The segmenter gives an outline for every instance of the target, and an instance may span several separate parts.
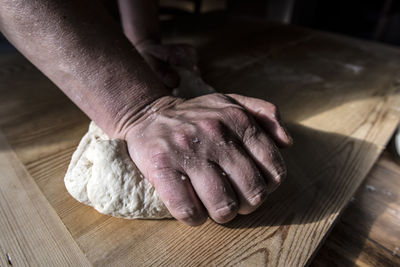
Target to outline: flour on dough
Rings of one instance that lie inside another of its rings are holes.
[[[93,122],[91,122],[88,131],[83,137],[72,157],[71,161],[64,179],[65,185],[68,191],[77,201],[93,207],[99,212],[121,218],[130,219],[140,218],[147,219],[159,219],[172,217],[168,210],[159,197],[151,184],[145,179],[136,166],[129,157],[125,141],[116,139],[111,139]],[[188,70],[178,69],[181,79],[181,86],[173,93],[179,96],[188,98],[215,92],[211,87],[204,83],[201,78]]]

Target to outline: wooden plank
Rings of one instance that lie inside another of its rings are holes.
[[[340,218],[338,222],[324,244],[318,252],[311,266],[350,266],[354,265],[361,266],[400,266],[400,200],[399,196],[400,188],[400,165],[394,161],[389,152],[386,151],[381,157],[367,177]]]
[[[0,168],[1,172],[0,185],[0,260],[1,266],[90,266],[89,262],[69,233],[56,213],[40,191],[33,179],[28,174],[25,169],[9,146],[2,132],[0,130]]]
[[[193,43],[199,48],[202,69],[206,80],[219,90],[240,93],[266,99],[279,105],[295,140],[295,146],[283,152],[290,174],[283,184],[257,212],[248,216],[240,216],[227,225],[218,225],[210,221],[198,228],[187,227],[173,220],[155,221],[128,221],[102,215],[72,199],[64,188],[63,179],[71,154],[87,128],[88,120],[66,97],[26,61],[17,56],[1,59],[0,80],[0,125],[16,153],[92,264],[100,266],[109,265],[147,266],[154,265],[261,265],[265,263],[275,266],[296,266],[306,264],[381,152],[400,118],[398,110],[400,104],[399,87],[400,51],[387,47],[302,29],[257,21],[229,20],[223,22],[207,19],[203,21],[179,22],[180,28],[169,40]]]

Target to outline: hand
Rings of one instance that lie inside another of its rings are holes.
[[[171,66],[178,66],[193,70],[197,70],[196,63],[197,59],[196,52],[194,47],[186,44],[173,44],[163,45],[155,42],[149,41],[151,42],[144,42],[136,46],[137,49],[142,56],[152,69],[162,81],[166,87],[171,88],[175,88],[179,86],[180,79],[178,73]]]
[[[152,183],[160,197],[174,217],[186,224],[194,226],[204,223],[208,215],[218,223],[225,223],[231,220],[238,214],[249,214],[263,203],[269,193],[275,190],[286,174],[285,165],[274,142],[281,146],[291,145],[291,139],[279,122],[276,107],[271,103],[258,99],[237,95],[210,94],[188,100],[167,96],[159,99],[143,111],[144,115],[127,127],[125,138],[127,142],[130,156],[147,179]]]

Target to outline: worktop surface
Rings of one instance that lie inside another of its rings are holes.
[[[253,265],[270,264],[274,266],[300,266],[309,261],[381,153],[399,121],[400,96],[399,91],[400,50],[386,46],[300,28],[245,19],[206,19],[181,20],[168,28],[168,42],[184,42],[194,44],[199,51],[200,65],[205,80],[220,92],[233,92],[264,99],[279,105],[283,118],[294,138],[294,147],[282,151],[288,168],[288,177],[264,205],[251,215],[239,216],[229,224],[219,225],[210,220],[202,226],[194,228],[183,225],[174,220],[149,221],[143,220],[123,220],[99,214],[93,209],[75,201],[65,190],[63,180],[71,155],[88,127],[89,120],[60,90],[17,53],[0,56],[0,166],[2,174],[0,181],[0,247],[17,265],[26,263],[70,265],[135,265],[139,266],[162,265],[178,266],[199,265]],[[4,258],[0,258],[0,264],[7,266]]]

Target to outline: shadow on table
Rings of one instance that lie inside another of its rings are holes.
[[[250,215],[240,216],[224,226],[230,228],[255,228],[261,226],[282,226],[282,232],[287,225],[298,224],[306,224],[326,220],[332,223],[341,208],[348,202],[374,162],[375,156],[369,157],[368,154],[376,155],[378,147],[367,142],[342,135],[324,132],[297,125],[289,125],[289,129],[294,139],[294,146],[283,151],[288,170],[288,176],[282,184],[258,210]],[[329,227],[327,223],[318,227]]]
[[[394,207],[399,207],[398,189],[400,185],[397,181],[400,170],[400,166],[397,166],[388,168],[389,163],[394,165],[396,162],[388,148],[382,155],[379,161],[367,176],[365,180],[361,185],[345,210],[327,239],[316,254],[316,257],[309,261],[313,267],[320,266],[351,266],[367,264],[373,266],[396,266],[400,262],[400,258],[396,256],[396,237],[398,237],[396,226],[400,223],[400,218],[395,216],[389,216],[395,212]],[[389,234],[394,240],[386,240]],[[371,234],[372,227],[374,227]]]

